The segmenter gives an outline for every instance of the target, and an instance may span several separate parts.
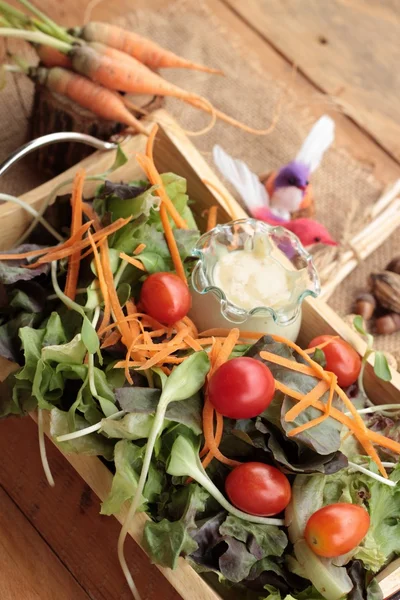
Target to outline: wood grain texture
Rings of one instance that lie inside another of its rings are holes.
[[[54,600],[55,596],[59,600],[89,600],[89,596],[46,543],[6,492],[0,486],[0,597],[5,600]],[[1,445],[5,444],[1,438]],[[10,465],[14,464],[10,458]]]
[[[21,511],[19,517],[17,507],[12,514],[5,509],[0,487],[0,598],[7,600],[55,600],[80,600],[89,597],[93,600],[130,600],[131,596],[118,562],[116,549],[120,526],[113,517],[101,516],[99,499],[57,449],[47,441],[47,453],[56,484],[54,488],[50,488],[45,479],[39,455],[36,424],[28,417],[23,419],[11,418],[0,422],[0,483]],[[128,537],[126,548],[128,562],[140,590],[146,600],[178,600],[179,596],[159,571],[150,564],[145,553]],[[14,578],[21,584],[20,595],[2,594],[2,585],[14,586]],[[7,553],[20,565],[17,570],[8,570],[3,558]],[[25,584],[39,595],[22,594]],[[100,469],[108,470],[96,459]],[[58,559],[56,555],[65,565],[57,566]],[[109,472],[109,478],[105,480],[106,487],[111,476]]]
[[[246,22],[288,59],[297,63],[299,68],[315,86],[331,96],[357,124],[371,135],[388,152],[400,162],[400,107],[398,101],[398,93],[400,89],[400,73],[398,69],[398,41],[400,34],[399,8],[378,0],[332,0],[328,2],[319,0],[286,0],[279,2],[275,0],[223,0]]]

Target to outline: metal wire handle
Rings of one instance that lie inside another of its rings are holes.
[[[59,132],[42,136],[31,141],[25,144],[13,152],[0,166],[0,176],[4,175],[12,165],[16,163],[22,158],[39,148],[59,142],[77,142],[86,144],[100,150],[112,150],[117,148],[117,144],[110,142],[106,142],[89,135],[77,132]]]

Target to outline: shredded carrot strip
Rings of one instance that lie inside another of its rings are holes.
[[[112,346],[118,342],[120,340],[121,336],[120,332],[118,330],[111,332],[105,337],[105,338],[101,346],[102,349]]]
[[[215,410],[216,424],[215,441],[218,448],[222,440],[223,430],[223,416],[219,412]],[[210,450],[202,462],[203,468],[206,468],[211,462],[214,457],[212,452]]]
[[[340,338],[340,336],[331,336],[333,337],[320,344],[311,348],[309,348],[303,351],[307,354],[312,354],[314,353],[316,349],[322,349],[329,345],[330,344],[335,340]]]
[[[101,333],[108,325],[111,319],[111,307],[110,303],[109,292],[104,275],[103,266],[103,257],[104,253],[108,253],[108,249],[106,246],[106,241],[102,241],[100,244],[100,249],[99,264],[97,268],[100,275],[99,280],[104,302],[104,313],[102,321],[99,330],[99,336]],[[94,255],[96,256],[95,251],[95,244],[93,248]]]
[[[80,241],[70,244],[70,240],[62,245],[57,247],[48,249],[46,255],[39,258],[35,266],[45,263],[65,258],[76,252],[84,249],[90,245],[88,238]],[[125,219],[119,219],[110,225],[104,228],[100,231],[93,234],[93,240],[96,242],[103,240],[123,227],[132,220],[132,216]],[[89,228],[92,223],[86,223],[83,227]],[[34,265],[30,265],[31,269]]]
[[[132,338],[131,344],[127,350],[125,364],[125,376],[126,380],[131,384],[129,385],[133,385],[133,380],[130,374],[129,367],[129,359],[133,351],[136,341],[137,338]]]
[[[101,223],[98,215],[90,204],[86,202],[82,202],[82,208],[83,214],[84,214],[93,222],[93,226],[96,232],[101,230],[102,229],[102,225]]]
[[[287,386],[276,380],[275,381],[275,389],[299,401],[303,399],[304,396],[305,395],[292,389]]]
[[[99,283],[102,296],[103,296],[104,307],[105,307],[101,326],[99,330],[100,332],[103,326],[104,327],[108,325],[110,319],[111,311],[110,312],[109,295],[108,290],[104,276],[102,264],[100,256],[90,231],[88,231],[88,235],[93,251],[95,264]]]
[[[188,335],[189,329],[187,326],[179,331],[178,332],[175,336],[175,337],[170,339],[167,343],[168,348],[169,347],[178,345],[182,345],[182,343],[186,335]]]
[[[192,336],[188,335],[187,335],[184,340],[188,346],[194,350],[195,351],[202,351],[203,349],[202,347],[197,340],[195,340]]]
[[[158,180],[153,171],[154,166],[147,157],[136,156],[139,163],[145,171],[150,182],[154,184],[157,180],[157,185],[162,185],[156,190],[161,198],[160,212],[160,216],[165,236],[176,273],[186,284],[187,282],[183,265],[180,257],[178,248],[168,216],[165,198],[166,198],[171,202],[168,197],[163,186],[161,178]]]
[[[133,253],[134,255],[138,255],[145,250],[146,246],[146,244],[142,243],[137,246]]]
[[[114,283],[112,271],[110,263],[108,248],[108,243],[106,240],[105,245],[105,250],[101,257],[105,281],[108,289],[111,308],[114,314],[114,318],[118,328],[121,333],[122,341],[128,349],[132,340],[128,323],[125,322],[125,317],[118,298]],[[104,333],[107,328],[105,328]]]
[[[215,228],[217,224],[217,216],[218,206],[215,205],[210,208],[208,214],[207,225],[206,230],[207,232]]]
[[[161,366],[160,369],[168,376],[170,375],[172,371],[166,366]]]
[[[148,166],[149,172],[146,172],[150,182],[154,185],[159,186],[156,191],[157,194],[165,205],[176,226],[180,228],[187,229],[187,225],[185,221],[181,216],[168,196],[165,190],[161,177],[156,168],[154,160],[154,154],[153,154],[155,138],[159,128],[157,124],[155,124],[152,129],[148,138],[146,146],[146,157],[148,160]]]
[[[167,333],[167,328],[162,325],[157,321],[148,315],[143,313],[136,313],[133,315],[125,316],[121,319],[119,319],[119,323],[127,323],[133,320],[135,320],[139,317],[143,318],[143,323],[145,326],[156,327],[157,331],[155,337],[162,335]],[[118,323],[113,323],[104,329],[104,333],[116,327]]]
[[[313,405],[315,401],[320,399],[325,392],[329,389],[329,384],[325,381],[321,379],[312,390],[303,396],[302,400],[288,411],[285,416],[285,421],[290,422],[294,420],[297,416],[307,408]]]
[[[214,373],[221,365],[227,361],[234,348],[236,344],[240,334],[239,329],[233,328],[224,342],[221,349],[216,358],[213,371]]]
[[[73,185],[71,197],[72,218],[71,227],[71,233],[72,235],[76,233],[82,225],[83,211],[82,213],[83,189],[86,173],[84,169],[79,169],[75,175]],[[68,264],[66,283],[64,292],[66,296],[73,300],[75,299],[80,267],[80,251],[78,251],[71,255]]]
[[[285,358],[267,351],[260,352],[260,357],[265,360],[273,363],[301,373],[306,375],[315,376],[316,374],[314,369],[296,361]]]
[[[164,349],[155,354],[152,358],[146,361],[140,368],[140,370],[143,370],[148,369],[154,366],[158,363],[160,362],[164,362],[171,354],[175,352],[175,348],[174,347],[170,347],[165,349]]]
[[[290,437],[294,436],[319,424],[331,416],[331,410],[334,393],[337,382],[337,376],[332,373],[331,383],[330,386],[328,399],[325,410],[325,414],[318,417],[309,421],[309,422],[291,430],[288,434],[289,438]],[[294,420],[295,417],[290,419],[287,419],[289,411],[285,416],[286,421],[290,420]]]
[[[134,258],[129,256],[126,253],[122,252],[119,254],[120,258],[124,260],[138,269],[143,271],[147,271],[146,270],[144,266],[140,260]]]
[[[229,466],[234,467],[238,466],[242,463],[228,458],[223,455],[219,450],[213,431],[213,425],[214,409],[207,396],[206,398],[203,410],[203,432],[205,439],[207,445],[210,450],[211,457],[209,459],[207,465],[213,458],[217,458],[221,462]]]

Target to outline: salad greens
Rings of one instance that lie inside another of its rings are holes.
[[[63,293],[67,264],[65,258],[30,269],[28,260],[0,262],[0,356],[19,365],[1,386],[0,416],[21,415],[38,408],[40,449],[48,480],[53,481],[45,453],[43,411],[50,411],[50,435],[63,452],[101,456],[113,472],[112,486],[100,509],[103,515],[118,514],[126,502],[130,502],[129,514],[122,529],[118,547],[119,560],[132,590],[136,589],[126,563],[122,547],[134,512],[145,511],[150,517],[144,529],[143,545],[153,563],[174,569],[182,556],[200,573],[221,587],[233,598],[273,600],[382,600],[382,594],[373,576],[400,551],[400,470],[395,453],[380,450],[381,454],[391,472],[388,482],[378,475],[377,468],[346,435],[347,431],[332,417],[290,439],[289,430],[321,415],[320,411],[310,406],[289,424],[284,418],[295,402],[278,389],[270,406],[256,418],[236,420],[224,418],[220,451],[229,459],[244,462],[260,462],[275,466],[287,475],[292,485],[292,499],[285,513],[271,518],[246,514],[227,501],[223,486],[230,468],[214,459],[204,470],[198,452],[204,442],[202,415],[204,400],[204,386],[210,367],[210,343],[201,351],[180,347],[161,365],[140,369],[128,368],[134,384],[130,386],[123,367],[127,349],[117,334],[112,343],[104,344],[115,332],[112,325],[100,341],[98,333],[105,309],[94,264],[90,257],[81,262],[78,292],[74,301]],[[132,217],[131,221],[108,238],[108,257],[115,287],[122,310],[138,299],[143,279],[154,272],[174,270],[160,217],[157,190],[146,181],[111,183],[102,173],[98,190],[90,204],[104,226],[122,217]],[[312,552],[303,538],[307,519],[319,508],[335,502],[349,502],[366,507],[372,522],[367,536],[352,553],[333,559],[322,559]],[[288,345],[264,336],[253,345],[237,343],[229,358],[247,356],[266,363],[276,381],[304,396],[314,388],[318,378],[260,359],[261,350],[301,363],[302,359]],[[190,274],[193,263],[191,252],[200,235],[191,210],[185,180],[171,172],[161,175],[164,188],[189,229],[177,229],[171,219],[171,227],[186,274]],[[361,393],[358,397],[360,412],[369,428],[400,442],[399,408],[371,408]],[[145,334],[141,349],[160,343],[164,348],[178,329],[154,331],[146,320],[137,321]],[[145,271],[120,258],[121,251],[141,262]],[[376,370],[385,377],[385,363],[376,355]],[[26,243],[12,252],[19,253],[41,247]],[[324,353],[317,350],[312,357],[324,367]],[[332,405],[341,409],[341,402],[335,393]],[[61,208],[69,216],[65,201]],[[45,214],[50,221],[54,210]],[[328,392],[320,399],[326,403]]]

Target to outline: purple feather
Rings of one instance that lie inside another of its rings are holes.
[[[310,174],[310,170],[305,164],[294,161],[289,163],[280,169],[274,182],[274,188],[277,189],[285,187],[296,187],[304,191],[308,183],[308,178]]]

